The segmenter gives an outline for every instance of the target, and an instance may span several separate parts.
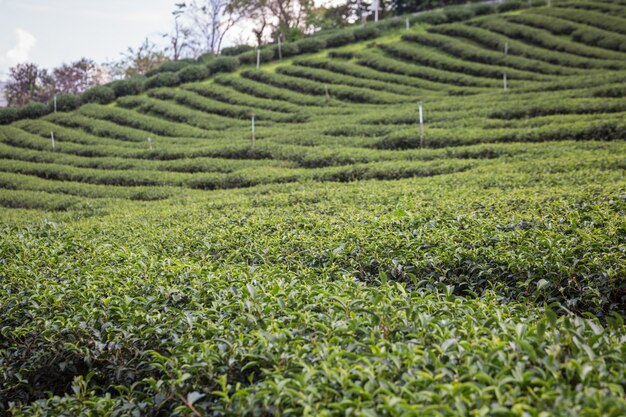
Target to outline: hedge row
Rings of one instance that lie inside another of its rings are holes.
[[[448,91],[456,91],[461,87],[491,87],[500,86],[500,82],[458,73],[432,67],[417,65],[397,59],[392,51],[388,51],[383,48],[387,55],[366,52],[360,53],[357,59],[358,64],[380,71],[404,75],[439,83],[445,84]]]
[[[235,70],[239,65],[239,59],[231,57],[217,57],[205,63],[191,65],[187,63],[179,64],[180,61],[169,62],[163,71],[153,71],[149,77],[140,76],[122,80],[117,80],[105,85],[94,87],[86,91],[79,96],[67,95],[61,95],[57,97],[57,110],[63,112],[71,111],[85,104],[93,103],[100,104],[108,104],[121,97],[138,94],[148,89],[167,86],[176,86],[182,83],[197,81],[219,72],[229,72]],[[7,124],[17,120],[38,118],[53,112],[55,108],[51,100],[48,104],[38,103],[31,103],[20,108],[12,108],[0,109],[0,124]],[[177,72],[172,72],[174,68],[178,68]]]
[[[462,59],[483,64],[505,66],[525,71],[535,71],[542,74],[559,75],[572,75],[581,72],[575,69],[546,63],[532,59],[511,55],[505,55],[502,49],[486,49],[482,47],[475,46],[471,43],[452,38],[447,36],[434,33],[425,33],[423,34],[408,34],[403,36],[403,40],[420,44],[436,48],[449,54]]]
[[[257,50],[249,46],[238,46],[224,49],[221,56],[216,57],[212,54],[204,54],[196,60],[187,59],[167,62],[143,76],[136,77],[125,80],[117,80],[105,85],[95,87],[78,96],[65,96],[57,98],[57,110],[70,111],[85,103],[107,104],[120,97],[138,94],[146,89],[176,86],[184,83],[197,81],[219,72],[229,72],[234,70],[241,64],[255,64],[257,57]],[[350,28],[328,33],[322,33],[290,43],[283,43],[281,50],[283,57],[314,52],[327,48],[337,47],[377,37],[382,31],[404,27],[404,17],[387,19],[362,27]],[[441,11],[423,13],[409,18],[412,24],[437,24],[461,21],[480,15],[517,9],[527,7],[525,2],[513,0],[496,5],[484,4],[472,5],[468,7],[453,6],[445,8]],[[27,118],[37,118],[52,112],[54,107],[50,104],[33,103],[20,108],[0,109],[0,125]],[[262,63],[279,58],[278,45],[266,45],[260,49]],[[62,102],[59,107],[59,98]]]
[[[464,24],[455,23],[455,24],[433,26],[429,28],[429,32],[447,35],[453,37],[466,39],[488,48],[502,51],[506,42],[509,44],[508,54],[511,56],[520,56],[532,59],[546,62],[551,64],[573,68],[580,68],[587,69],[591,68],[612,69],[626,69],[626,62],[618,60],[596,59],[591,59],[583,57],[566,52],[561,52],[534,46],[483,28],[471,26]]]
[[[469,23],[509,37],[515,39],[533,44],[549,50],[571,53],[583,57],[597,59],[604,59],[623,60],[623,57],[615,51],[604,50],[569,40],[558,35],[562,34],[556,29],[552,33],[552,28],[558,28],[558,19],[551,17],[528,13],[511,16],[507,16],[506,20],[501,18],[491,16],[473,21]],[[578,29],[575,25],[572,29],[576,30]]]

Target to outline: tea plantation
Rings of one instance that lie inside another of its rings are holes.
[[[408,31],[403,18],[313,36],[283,47],[280,60],[274,45],[261,49],[261,67],[256,69],[256,51],[163,67],[146,78],[117,82],[77,97],[65,97],[56,113],[43,104],[0,113],[0,416],[533,416],[625,416],[626,404],[626,0],[554,1],[550,6],[515,2],[454,7],[410,16]],[[425,124],[421,138],[418,109],[421,102]],[[250,117],[256,118],[253,144]]]

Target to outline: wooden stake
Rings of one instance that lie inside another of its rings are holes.
[[[279,34],[278,37],[278,52],[279,60],[282,60],[282,56],[281,39],[281,34]]]
[[[53,99],[54,107],[54,113],[58,112],[57,111],[57,96],[55,95]]]
[[[508,55],[509,46],[508,42],[505,42],[504,47],[504,54],[507,55]]]
[[[255,143],[255,117],[254,114],[251,118],[251,141],[253,147]]]
[[[420,148],[424,148],[424,130],[423,109],[423,105],[421,100],[419,103],[419,117],[420,137]]]
[[[259,69],[260,65],[260,49],[257,48],[257,54],[256,69]]]
[[[325,95],[326,99],[330,99],[330,95],[329,92],[328,87],[325,83],[324,87],[325,91]]]
[[[55,148],[55,140],[53,132],[51,132],[51,144],[53,151]]]
[[[410,30],[410,21],[408,17],[407,16],[405,23],[406,29],[407,31]]]
[[[508,84],[507,75],[505,72],[503,75],[503,83],[504,91],[507,91],[508,89]]]

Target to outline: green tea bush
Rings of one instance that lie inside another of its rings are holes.
[[[216,57],[205,64],[210,74],[215,74],[221,72],[232,72],[236,70],[239,66],[239,60],[234,57]]]
[[[209,76],[209,72],[208,68],[204,65],[197,64],[199,65],[191,65],[187,66],[181,70],[176,73],[179,78],[181,83],[185,83],[203,80]]]
[[[31,102],[26,105],[17,109],[17,117],[20,119],[35,119],[43,116],[51,112],[50,108],[46,104],[34,102]]]
[[[113,89],[109,86],[96,86],[98,87],[93,87],[82,93],[81,98],[81,103],[90,103],[107,104],[111,102],[115,99],[115,93]]]
[[[372,39],[377,37],[381,34],[380,33],[377,29],[369,26],[365,26],[360,28],[354,29],[353,34],[355,40],[360,41]]]
[[[144,90],[144,86],[146,78],[142,76],[137,76],[122,80],[115,80],[107,85],[114,91],[115,97],[122,97],[131,95],[140,94]]]
[[[524,3],[520,0],[510,0],[497,4],[496,9],[498,13],[502,13],[521,9],[525,7]]]
[[[254,49],[247,52],[238,55],[239,62],[243,65],[248,64],[252,64],[256,65],[257,59],[257,49]],[[265,63],[272,60],[274,56],[274,50],[266,47],[260,49],[260,59],[261,63]]]
[[[220,53],[221,55],[230,56],[234,56],[242,54],[250,51],[254,49],[254,47],[249,45],[237,45],[235,46],[228,47],[222,48],[222,49]]]
[[[194,60],[190,59],[180,59],[182,60],[168,61],[162,64],[157,68],[150,71],[146,72],[146,77],[150,78],[158,74],[170,72],[175,73],[181,70],[190,65],[194,64]]]
[[[58,111],[67,112],[71,111],[77,108],[81,105],[81,100],[78,96],[70,94],[62,94],[57,96],[56,97],[56,106]],[[54,100],[48,101],[48,107],[54,112]]]
[[[345,45],[354,42],[355,38],[354,34],[352,30],[344,30],[324,38],[327,47],[336,47]]]
[[[148,89],[160,87],[169,87],[178,85],[181,81],[179,76],[177,73],[169,72],[162,72],[152,76],[147,79],[145,83],[145,88]]]
[[[447,22],[453,22],[462,21],[470,19],[476,15],[473,9],[468,7],[462,6],[457,6],[455,7],[449,7],[444,10],[444,14]]]
[[[316,52],[327,47],[327,42],[322,39],[310,38],[305,38],[293,43],[299,48],[300,53],[307,53]]]
[[[435,11],[433,12],[425,12],[417,16],[415,22],[419,24],[426,24],[435,25],[445,23],[448,21],[446,16],[444,12]]]
[[[294,43],[285,43],[281,44],[281,52],[283,57],[287,57],[297,55],[301,52],[300,51],[299,46]],[[274,59],[275,59],[279,58],[278,53],[278,48],[275,48],[274,53]]]
[[[18,111],[16,108],[12,108],[8,107],[10,108],[0,108],[0,125],[4,124],[8,124],[18,119]]]

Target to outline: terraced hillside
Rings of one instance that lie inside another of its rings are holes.
[[[30,108],[35,116],[0,125],[0,312],[0,412],[16,415],[384,415],[621,416],[626,414],[626,176],[626,1],[552,1],[552,5],[520,9],[513,3],[450,8],[411,17],[409,31],[401,18],[365,28],[319,35],[286,47],[283,60],[274,59],[275,49],[262,49],[262,65],[255,69],[255,51],[159,71],[130,94],[110,86],[82,99],[91,102],[64,113]],[[423,138],[418,124],[420,102],[425,121]]]

